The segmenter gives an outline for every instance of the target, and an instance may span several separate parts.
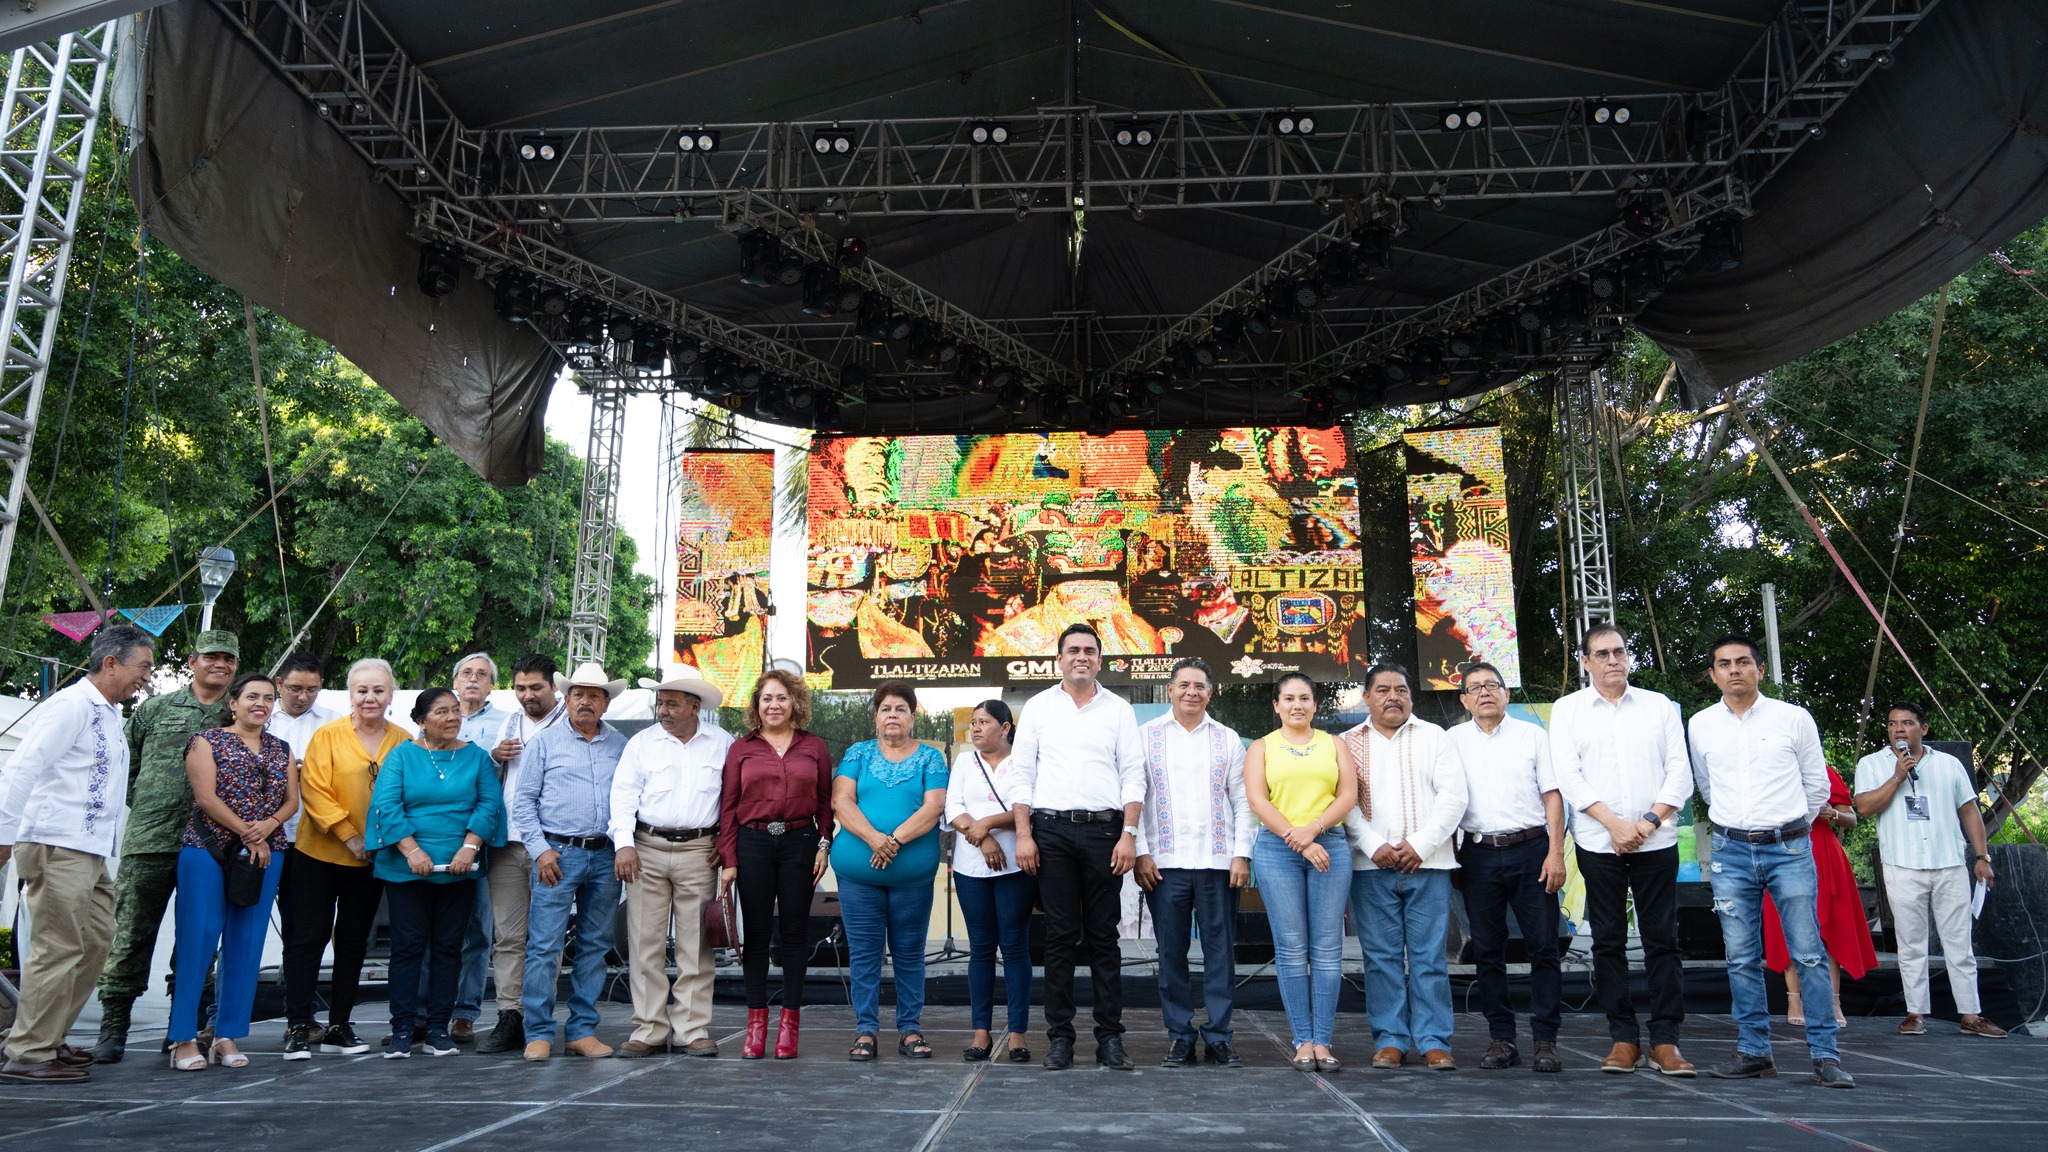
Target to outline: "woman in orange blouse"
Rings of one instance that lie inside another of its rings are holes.
[[[293,935],[286,943],[282,965],[288,1029],[283,1059],[309,1060],[316,1044],[344,1054],[364,1053],[369,1047],[354,1031],[349,1017],[357,997],[362,965],[383,885],[373,874],[364,840],[376,772],[386,755],[409,739],[405,731],[385,719],[395,686],[391,665],[380,659],[363,659],[350,666],[347,679],[351,713],[316,730],[305,751],[300,783],[304,812],[295,847],[290,890],[281,896],[293,909]],[[328,1023],[316,1037],[312,1009],[321,958],[331,938],[334,953]]]

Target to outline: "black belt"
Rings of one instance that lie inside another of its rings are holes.
[[[1547,825],[1537,825],[1517,831],[1499,834],[1470,834],[1466,842],[1490,848],[1506,848],[1547,836],[1548,832]]]
[[[703,837],[716,835],[718,829],[714,826],[690,829],[655,827],[645,822],[636,820],[636,829],[640,832],[673,843],[686,843]]]
[[[764,832],[772,836],[781,836],[785,834],[806,831],[815,829],[816,823],[814,819],[806,819],[799,821],[757,821],[745,823],[745,827]]]
[[[605,850],[614,847],[608,835],[581,836],[571,836],[542,832],[545,840],[584,850]]]
[[[1087,810],[1058,810],[1033,808],[1032,813],[1033,820],[1047,818],[1083,824],[1116,822],[1123,820],[1123,812],[1119,809]]]
[[[1804,838],[1810,835],[1812,825],[1804,820],[1778,829],[1758,830],[1748,830],[1729,828],[1718,828],[1719,834],[1728,839],[1750,843],[1778,843]]]

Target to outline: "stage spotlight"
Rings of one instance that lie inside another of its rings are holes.
[[[864,295],[855,332],[858,338],[871,344],[882,344],[887,342],[889,334],[889,316],[886,301],[877,294],[869,293]]]
[[[839,368],[839,381],[841,393],[851,402],[858,403],[864,398],[867,375],[866,368],[855,362],[847,362]]]
[[[535,290],[533,282],[524,276],[510,271],[501,273],[494,288],[494,304],[497,315],[508,323],[519,324],[526,322],[534,313],[535,301]]]
[[[1316,387],[1303,394],[1304,422],[1311,427],[1327,426],[1333,423],[1336,413],[1336,407],[1332,390],[1326,387]]]
[[[1662,260],[1654,254],[1643,254],[1629,261],[1624,270],[1624,281],[1627,299],[1630,304],[1639,306],[1648,304],[1664,295],[1664,270]]]
[[[570,343],[587,348],[595,348],[602,343],[604,336],[604,311],[596,302],[588,300],[577,300],[571,306],[567,316],[567,331]]]
[[[1251,335],[1262,336],[1270,334],[1274,327],[1273,320],[1267,307],[1262,303],[1257,303],[1242,312],[1243,331]]]
[[[1151,148],[1157,141],[1157,127],[1152,124],[1133,121],[1119,123],[1114,129],[1112,138],[1117,146],[1139,148]]]
[[[937,367],[937,336],[935,328],[927,321],[919,320],[913,325],[905,355],[906,362],[913,366],[927,369]]]
[[[814,395],[810,386],[800,382],[779,381],[782,401],[784,408],[799,418],[809,415],[814,407]]]
[[[1211,338],[1194,343],[1192,353],[1195,364],[1201,367],[1211,367],[1223,361],[1224,357],[1221,347],[1215,339]]]
[[[1376,273],[1391,268],[1394,233],[1392,229],[1383,225],[1371,225],[1354,234],[1358,245],[1357,261],[1367,279],[1371,279]]]
[[[1478,358],[1480,354],[1480,338],[1477,332],[1468,329],[1453,333],[1447,339],[1445,347],[1448,354],[1452,359],[1467,360]]]
[[[1403,359],[1390,359],[1382,366],[1382,375],[1390,385],[1405,386],[1416,382],[1419,374],[1417,368]]]
[[[1525,303],[1518,308],[1514,315],[1514,322],[1517,328],[1526,333],[1540,333],[1546,324],[1546,318],[1540,306],[1534,303]]]
[[[694,340],[675,342],[670,349],[670,355],[679,369],[692,369],[700,364],[705,353],[702,344]]]
[[[1706,222],[1701,231],[1700,268],[1710,272],[1725,272],[1739,268],[1743,260],[1743,244],[1740,221],[1730,217],[1721,217]]]
[[[571,298],[566,290],[558,286],[551,286],[541,293],[539,300],[539,310],[544,315],[558,317],[563,315],[568,309]]]
[[[1567,335],[1583,331],[1590,327],[1590,319],[1584,295],[1579,291],[1568,289],[1553,294],[1546,304],[1545,310],[1547,323],[1552,335]]]
[[[422,248],[419,260],[417,282],[421,291],[430,297],[441,298],[452,294],[460,282],[461,259],[454,249],[444,245],[432,244]]]
[[[742,235],[739,240],[742,269],[739,283],[755,287],[768,287],[778,280],[778,265],[781,253],[775,238],[765,231],[755,230]]]
[[[1295,278],[1282,286],[1286,297],[1296,309],[1305,310],[1316,308],[1324,298],[1324,287],[1313,278]]]
[[[1212,327],[1212,339],[1218,346],[1224,355],[1233,354],[1242,349],[1246,327],[1245,316],[1235,312],[1225,312],[1216,317]]]
[[[1655,202],[1647,198],[1637,198],[1630,201],[1622,208],[1621,221],[1630,230],[1642,236],[1653,236],[1663,230],[1665,217]]]
[[[968,132],[971,142],[977,145],[1002,145],[1007,143],[1010,137],[1010,128],[1007,122],[983,121],[976,121],[969,124]]]
[[[867,246],[861,238],[856,236],[846,236],[839,241],[838,258],[841,265],[848,267],[856,266],[865,260],[867,253]]]
[[[1137,386],[1148,396],[1157,397],[1165,394],[1174,382],[1165,372],[1155,369],[1142,373],[1137,379]]]
[[[944,366],[954,364],[962,358],[962,347],[958,339],[950,335],[942,335],[937,342],[935,353],[938,364]]]
[[[889,341],[901,342],[907,340],[912,333],[914,326],[913,318],[901,313],[891,313],[886,320],[886,334]]]
[[[554,162],[558,157],[559,142],[555,138],[545,135],[520,136],[517,145],[518,156],[524,161],[546,163]]]
[[[1590,294],[1594,299],[1604,305],[1611,305],[1621,297],[1623,285],[1621,273],[1615,268],[1595,268],[1588,276],[1587,287]]]
[[[788,287],[798,286],[802,283],[805,265],[802,259],[796,253],[781,249],[778,245],[774,271],[775,281],[779,286]]]
[[[1485,124],[1485,113],[1481,107],[1473,105],[1461,105],[1444,109],[1439,116],[1439,124],[1443,130],[1452,132],[1476,130]]]
[[[810,265],[804,270],[802,284],[802,299],[801,310],[804,314],[823,319],[830,319],[839,313],[839,278],[836,269],[822,265]]]
[[[665,367],[667,355],[667,345],[661,334],[650,331],[634,340],[629,361],[638,374],[645,376],[659,375]]]
[[[721,132],[698,129],[683,129],[678,136],[678,150],[687,154],[709,154],[717,151],[721,140]]]
[[[1482,333],[1478,354],[1485,365],[1497,371],[1504,371],[1513,367],[1517,360],[1513,327],[1505,321],[1498,321],[1488,325]]]
[[[1316,119],[1312,113],[1298,113],[1292,110],[1270,114],[1269,120],[1278,136],[1312,136],[1316,130]]]
[[[1353,286],[1359,275],[1358,254],[1349,244],[1337,243],[1325,247],[1316,257],[1316,279],[1327,289],[1340,289]]]
[[[1623,126],[1629,123],[1632,113],[1629,104],[1601,99],[1587,105],[1587,118],[1590,123],[1597,126]]]
[[[848,131],[835,127],[827,129],[814,130],[812,146],[814,153],[821,156],[838,155],[843,156],[848,154],[854,149],[854,136]]]
[[[734,383],[738,391],[745,394],[754,394],[759,390],[766,377],[765,370],[756,364],[750,362],[739,365],[735,370]]]
[[[1012,416],[1022,416],[1029,407],[1031,395],[1021,382],[1013,382],[997,394],[997,405],[1002,410]]]

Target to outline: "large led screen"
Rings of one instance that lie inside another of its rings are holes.
[[[678,661],[696,666],[731,701],[744,698],[762,671],[771,604],[769,574],[775,488],[774,452],[757,450],[704,450],[687,452],[679,460],[677,552],[673,651]]]
[[[1198,431],[829,438],[814,444],[809,471],[808,627],[810,672],[836,687],[863,687],[890,678],[969,685],[1055,680],[1052,656],[1059,632],[1075,620],[1093,623],[1105,643],[1104,680],[1117,683],[1165,679],[1177,658],[1202,655],[1220,677],[1262,681],[1297,667],[1319,678],[1340,678],[1354,658],[1365,664],[1356,482],[1341,430],[1242,428]]]
[[[1417,637],[1418,674],[1425,689],[1456,689],[1467,666],[1480,660],[1498,667],[1507,686],[1521,685],[1502,444],[1498,426],[1472,426],[1411,431],[1404,434]]]

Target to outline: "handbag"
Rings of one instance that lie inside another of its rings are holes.
[[[256,863],[254,856],[246,844],[236,843],[231,846],[224,844],[206,849],[222,869],[226,904],[232,907],[254,907],[261,901],[266,869]]]
[[[743,957],[733,898],[729,896],[715,896],[705,902],[701,919],[705,945],[714,949],[729,949]]]

